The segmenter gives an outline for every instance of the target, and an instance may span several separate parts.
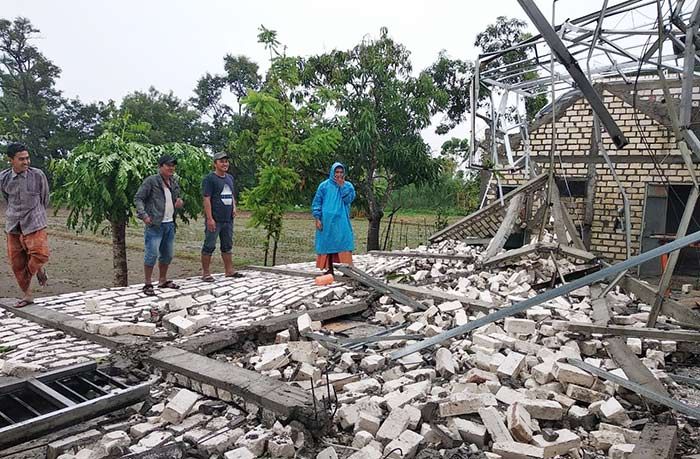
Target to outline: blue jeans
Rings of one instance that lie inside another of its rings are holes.
[[[231,253],[233,246],[233,221],[227,222],[216,222],[216,227],[215,231],[211,232],[208,229],[205,224],[205,237],[202,252],[203,255],[212,255],[215,250],[217,237],[220,239],[220,247],[221,253]]]
[[[157,226],[155,225],[147,226],[144,235],[144,243],[145,249],[144,264],[151,267],[156,264],[156,260],[162,264],[170,264],[172,260],[174,249],[175,227],[174,221],[173,222],[163,223]]]

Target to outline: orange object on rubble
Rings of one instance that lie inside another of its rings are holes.
[[[317,276],[315,279],[315,284],[320,286],[327,285],[331,284],[334,280],[334,276],[331,274],[327,274],[325,275]]]

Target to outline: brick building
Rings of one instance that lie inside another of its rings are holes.
[[[603,132],[603,142],[630,201],[632,255],[647,251],[671,239],[676,232],[691,186],[689,174],[676,142],[660,82],[656,80],[639,80],[637,84],[620,81],[605,81],[596,84],[610,113],[629,141],[628,146],[618,150],[607,135]],[[595,169],[593,192],[590,251],[611,261],[620,261],[626,259],[626,251],[622,195],[603,157],[592,148],[593,128],[592,109],[580,92],[572,92],[559,98],[555,106],[555,172],[562,198],[567,205],[578,228],[582,231],[585,223],[584,216],[589,177]],[[551,149],[552,131],[552,110],[539,117],[529,128],[530,148],[530,160],[538,165],[540,171],[546,170]],[[690,247],[683,250],[676,271],[694,275],[700,272],[700,250]],[[527,180],[523,170],[502,174],[504,193]],[[698,107],[700,99],[700,85],[697,81],[693,89],[693,131],[700,132],[700,111]],[[509,139],[515,161],[523,155],[524,145],[520,136]],[[661,268],[658,261],[641,267],[640,275],[657,275]],[[671,93],[677,102],[681,92],[681,82],[668,81]],[[688,232],[700,230],[700,212],[696,211],[696,216],[690,225]],[[495,199],[496,187],[492,185],[488,191],[490,199]],[[700,161],[694,157],[696,171]]]

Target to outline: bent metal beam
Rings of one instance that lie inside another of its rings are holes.
[[[552,52],[567,70],[601,121],[617,148],[620,149],[627,145],[628,141],[609,113],[599,95],[595,90],[575,59],[568,50],[536,5],[533,0],[518,0],[521,6],[552,50]]]

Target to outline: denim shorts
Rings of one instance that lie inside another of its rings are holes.
[[[207,255],[211,255],[215,251],[217,236],[220,241],[220,247],[221,253],[231,253],[233,246],[233,221],[228,222],[216,222],[216,230],[210,233],[205,224],[205,237],[202,249],[202,254]]]
[[[156,259],[160,264],[170,264],[173,259],[175,231],[175,225],[173,221],[166,223],[162,223],[158,226],[154,225],[147,226],[145,230],[144,239],[145,252],[144,259],[144,265],[153,267],[156,263]]]

